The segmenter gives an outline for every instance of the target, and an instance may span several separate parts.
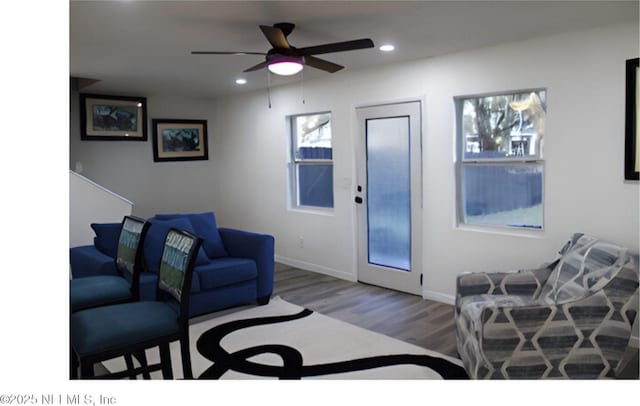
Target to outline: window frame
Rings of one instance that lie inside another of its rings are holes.
[[[329,122],[332,122],[331,111],[314,112],[297,114],[287,116],[287,124],[289,136],[289,146],[290,144],[289,159],[290,194],[289,203],[289,208],[294,209],[324,213],[333,213],[335,206],[335,193],[333,147],[333,131],[331,138],[332,159],[306,158],[300,158],[297,153],[298,149],[298,136],[295,121],[298,117],[328,114],[331,116]],[[313,166],[316,165],[330,165],[332,172],[332,202],[330,207],[322,206],[304,205],[300,203],[299,170],[300,166]]]
[[[454,96],[455,132],[455,153],[454,160],[455,164],[456,218],[455,224],[459,228],[486,231],[504,231],[522,234],[538,233],[545,231],[545,182],[546,168],[542,145],[538,145],[535,155],[498,157],[465,157],[466,142],[463,131],[463,115],[464,101],[468,99],[536,92],[544,92],[546,101],[548,97],[548,89],[543,87],[493,92]],[[467,223],[465,217],[465,197],[463,181],[463,170],[465,166],[478,166],[482,167],[495,166],[512,166],[517,167],[526,166],[541,167],[541,210],[542,222],[539,228],[535,227],[515,226],[503,224],[491,224]]]

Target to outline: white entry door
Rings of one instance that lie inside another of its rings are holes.
[[[419,295],[422,291],[420,282],[421,264],[422,209],[421,174],[421,101],[406,102],[357,108],[359,127],[357,187],[355,201],[358,213],[358,281]]]

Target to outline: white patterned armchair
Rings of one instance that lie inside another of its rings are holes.
[[[594,378],[615,377],[620,371],[622,357],[627,348],[634,321],[638,312],[639,284],[638,257],[630,254],[626,248],[584,234],[575,234],[560,252],[561,256],[551,264],[537,269],[498,273],[471,273],[458,275],[456,290],[456,328],[458,352],[470,377],[498,379],[577,378]]]

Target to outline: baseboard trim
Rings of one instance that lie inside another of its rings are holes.
[[[426,299],[443,303],[451,305],[455,305],[455,296],[441,293],[439,292],[427,290],[423,290],[423,299]]]
[[[308,262],[277,255],[275,255],[275,261],[282,264],[300,269],[314,272],[334,277],[352,282],[358,282],[357,277],[351,274],[327,267]],[[431,300],[451,305],[455,305],[455,296],[434,291],[424,290],[422,295],[423,299]]]
[[[337,270],[320,265],[315,264],[304,261],[294,259],[277,255],[275,255],[275,261],[283,264],[304,270],[310,271],[326,275],[353,282],[357,282],[357,278],[353,275],[348,273]]]

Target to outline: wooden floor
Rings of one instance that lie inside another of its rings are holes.
[[[452,305],[422,299],[421,297],[364,284],[351,282],[312,272],[294,268],[276,263],[274,296],[278,296],[287,301],[343,321],[441,353],[457,357],[454,317],[454,309]],[[626,366],[621,374],[620,379],[639,379],[638,366],[638,349],[629,347],[626,357]]]
[[[448,355],[457,356],[453,306],[420,298],[421,297],[364,284],[351,282],[312,272],[297,269],[280,264],[276,264],[274,296],[278,296],[287,301],[310,309],[339,320],[407,342]]]

